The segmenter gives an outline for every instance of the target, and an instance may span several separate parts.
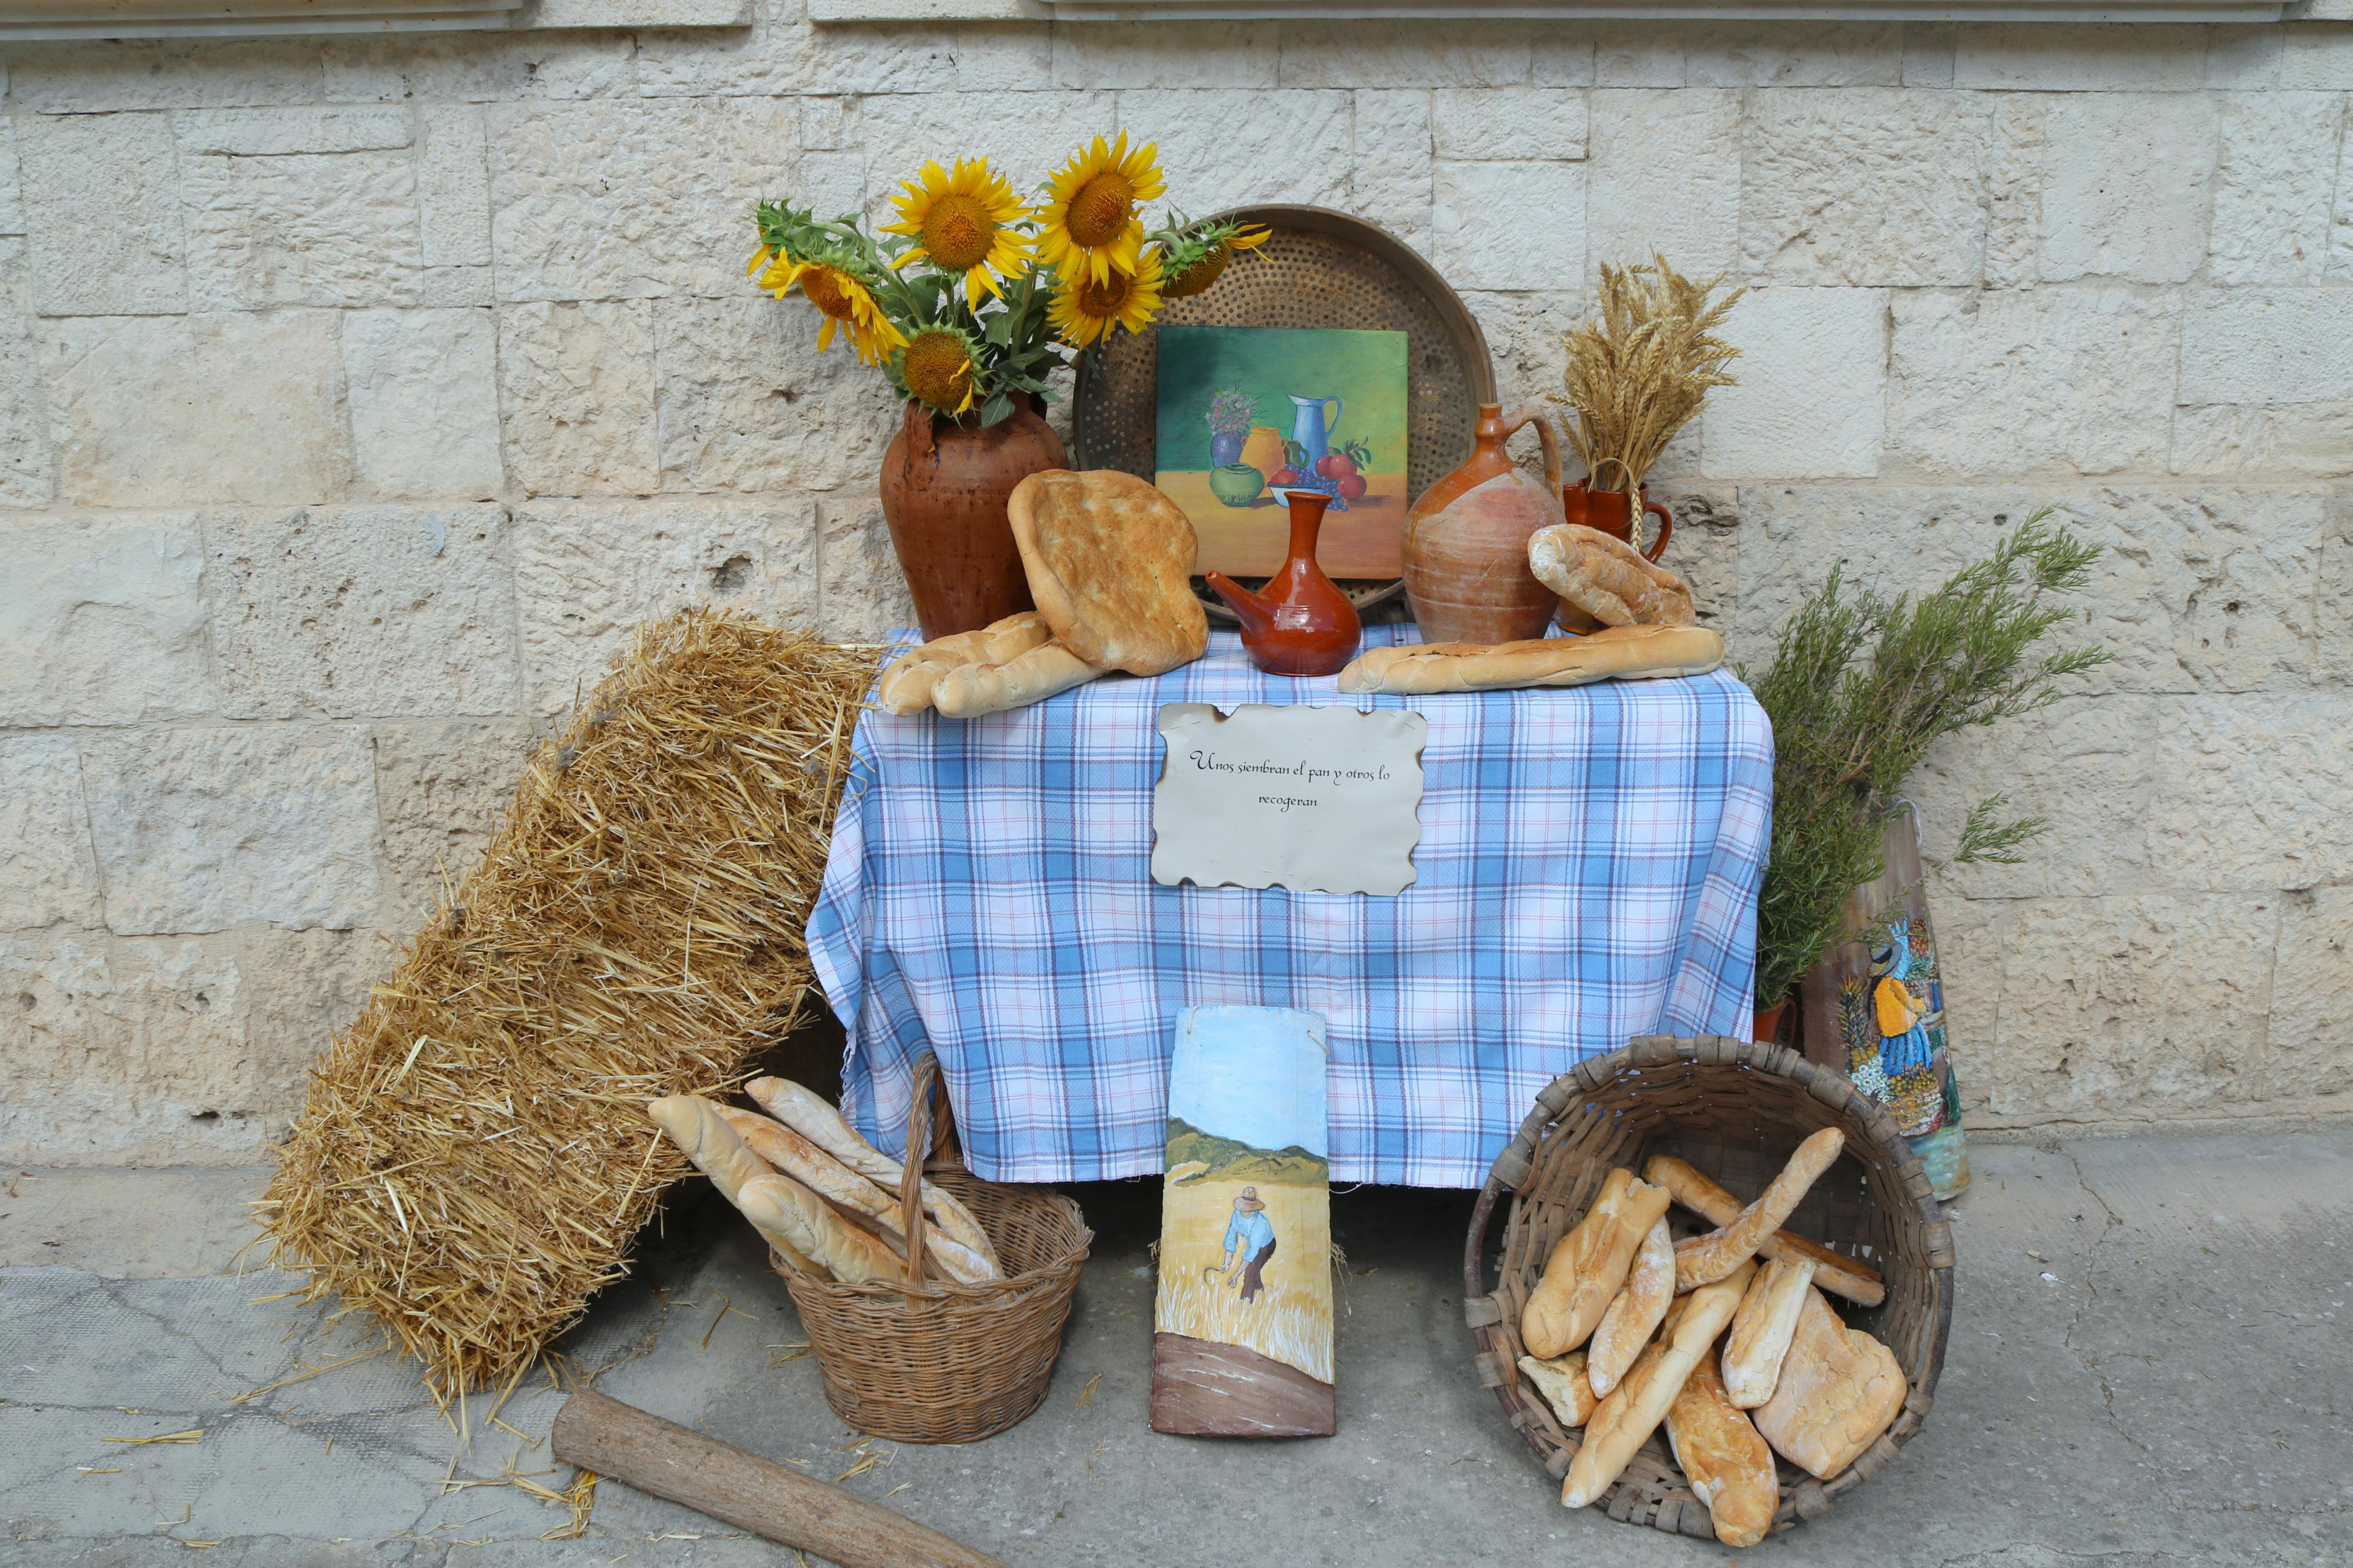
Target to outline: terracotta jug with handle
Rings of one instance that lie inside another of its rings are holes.
[[[1250,593],[1215,570],[1204,574],[1208,585],[1232,609],[1240,624],[1244,649],[1259,668],[1274,675],[1321,676],[1337,673],[1353,658],[1361,639],[1361,620],[1354,605],[1323,571],[1314,558],[1321,524],[1331,498],[1318,492],[1295,489],[1285,491],[1290,511],[1290,542],[1286,560],[1260,593]]]
[[[1533,408],[1520,408],[1506,416],[1498,404],[1481,404],[1472,455],[1461,466],[1426,489],[1409,510],[1403,541],[1403,574],[1410,604],[1426,641],[1486,645],[1542,637],[1556,607],[1556,596],[1529,571],[1526,542],[1539,528],[1564,522],[1559,432],[1548,415]],[[1532,422],[1538,427],[1546,476],[1542,482],[1519,468],[1504,447],[1508,436]]]
[[[1590,527],[1627,542],[1654,564],[1664,552],[1672,531],[1672,518],[1668,507],[1650,500],[1646,484],[1630,497],[1627,491],[1600,489],[1599,470],[1577,484],[1563,488],[1564,510],[1567,521]],[[1654,542],[1646,550],[1641,542],[1638,520],[1643,513],[1656,516],[1660,531]],[[1604,459],[1599,468],[1626,468],[1615,459]]]

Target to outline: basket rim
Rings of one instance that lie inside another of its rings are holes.
[[[925,1174],[959,1174],[979,1186],[1060,1211],[1076,1233],[1068,1250],[1020,1274],[994,1280],[965,1282],[950,1279],[924,1279],[916,1287],[903,1279],[845,1282],[789,1268],[770,1247],[771,1267],[797,1291],[805,1288],[844,1301],[861,1300],[907,1300],[982,1301],[1053,1283],[1083,1267],[1096,1237],[1075,1201],[1058,1190],[987,1182],[970,1175],[960,1163],[934,1160],[924,1164]]]
[[[1539,1137],[1600,1087],[1631,1071],[1679,1063],[1740,1068],[1788,1079],[1832,1112],[1844,1112],[1861,1122],[1877,1155],[1892,1165],[1904,1189],[1919,1205],[1927,1237],[1927,1271],[1936,1298],[1934,1345],[1920,1377],[1914,1378],[1898,1418],[1876,1443],[1899,1450],[1924,1428],[1944,1366],[1951,1331],[1955,1260],[1950,1226],[1935,1198],[1926,1169],[1883,1107],[1862,1093],[1846,1075],[1770,1043],[1715,1036],[1684,1037],[1655,1035],[1634,1037],[1622,1048],[1584,1060],[1541,1089],[1514,1137],[1495,1158],[1475,1202],[1467,1235],[1463,1266],[1464,1313],[1483,1365],[1503,1360],[1502,1309],[1485,1282],[1486,1237],[1501,1197],[1509,1193],[1516,1203],[1521,1186],[1535,1175],[1533,1153]],[[1830,1510],[1832,1499],[1868,1479],[1881,1466],[1863,1468],[1868,1451],[1827,1482],[1812,1478],[1784,1492],[1775,1511],[1774,1534]],[[1491,1365],[1492,1387],[1508,1420],[1541,1463],[1548,1458],[1535,1426],[1521,1414],[1515,1366]],[[1612,1518],[1633,1523],[1620,1479],[1600,1499]],[[1678,1534],[1686,1508],[1668,1502],[1649,1523]]]

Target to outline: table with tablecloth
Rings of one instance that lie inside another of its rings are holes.
[[[1756,902],[1770,825],[1770,727],[1747,689],[1729,674],[1476,694],[1342,696],[1334,679],[1271,678],[1250,665],[1234,633],[1214,630],[1205,658],[1157,679],[1107,678],[1029,707],[969,721],[864,713],[808,939],[819,981],[848,1034],[844,1099],[854,1122],[884,1149],[901,1149],[913,1065],[927,1051],[941,1062],[967,1164],[984,1179],[1035,1183],[1124,1177],[1162,1169],[1172,1026],[1183,1006],[1219,1003],[1303,1007],[1327,1021],[1331,1173],[1335,1181],[1475,1187],[1544,1085],[1578,1061],[1645,1033],[1745,1035],[1751,1014]],[[1151,875],[1153,793],[1164,754],[1156,711],[1170,701],[1409,707],[1428,721],[1416,880],[1397,897],[1155,884]],[[1418,640],[1413,627],[1367,627],[1366,646]]]

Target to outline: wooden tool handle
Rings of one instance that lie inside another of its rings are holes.
[[[592,1391],[574,1393],[556,1414],[550,1444],[557,1458],[785,1544],[806,1549],[849,1568],[1007,1568],[1000,1561],[841,1489]]]

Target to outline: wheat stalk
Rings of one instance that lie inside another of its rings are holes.
[[[1717,300],[1723,275],[1695,284],[1655,253],[1651,264],[1620,268],[1606,263],[1600,268],[1599,308],[1595,321],[1562,337],[1567,355],[1563,393],[1551,395],[1575,414],[1567,437],[1585,463],[1588,483],[1635,493],[1669,442],[1698,412],[1709,389],[1736,384],[1721,367],[1741,352],[1713,334],[1745,289],[1736,288]]]

